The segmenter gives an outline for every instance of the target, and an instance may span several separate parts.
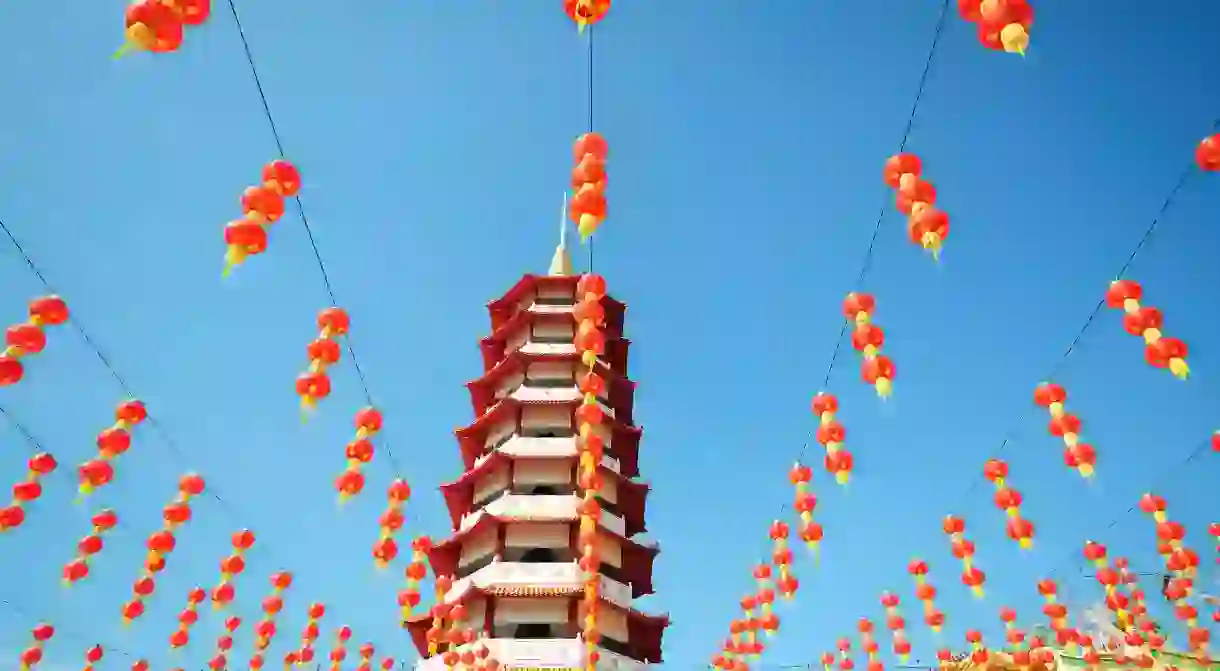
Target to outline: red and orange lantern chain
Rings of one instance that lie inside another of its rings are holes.
[[[836,419],[839,403],[837,397],[830,393],[818,392],[812,402],[812,411],[819,421],[819,426],[816,433],[816,440],[827,450],[824,462],[825,469],[834,476],[838,484],[845,485],[849,482],[854,463],[854,459],[851,453],[843,447],[846,436],[845,428]]]
[[[912,153],[899,153],[886,160],[883,172],[883,178],[886,184],[896,190],[896,208],[908,217],[908,236],[911,242],[931,252],[934,258],[938,258],[941,248],[949,233],[949,216],[935,207],[937,192],[933,184],[922,179],[922,160]]]
[[[31,635],[33,640],[31,645],[20,654],[19,661],[21,671],[30,671],[43,659],[45,646],[54,637],[55,629],[51,624],[42,623],[33,628]]]
[[[1017,612],[1013,609],[1004,605],[999,611],[999,617],[1004,627],[1005,639],[1009,647],[1013,662],[1021,668],[1029,668],[1031,661],[1030,653],[1025,647],[1025,633],[1016,626]]]
[[[47,342],[44,327],[62,324],[67,321],[70,315],[67,305],[61,298],[53,295],[34,299],[30,303],[28,309],[29,318],[25,322],[9,326],[5,332],[5,347],[0,353],[0,387],[14,385],[24,378],[24,366],[21,360],[25,357],[41,353],[45,349]]]
[[[1024,56],[1030,41],[1029,31],[1034,19],[1034,12],[1027,0],[959,0],[958,5],[961,17],[977,25],[979,42],[988,49],[1013,53]]]
[[[334,484],[339,496],[340,503],[344,503],[351,497],[360,493],[364,488],[365,480],[362,470],[364,466],[372,461],[375,451],[374,445],[371,440],[383,427],[383,415],[376,409],[370,406],[357,411],[354,422],[356,428],[355,437],[345,447],[346,468],[336,479]],[[338,358],[338,343],[333,340],[327,340],[334,349],[336,362]],[[314,345],[310,344],[312,354]]]
[[[867,667],[868,671],[883,671],[884,667],[878,656],[879,650],[879,646],[874,636],[874,624],[869,618],[859,618],[857,625],[861,644],[861,648],[865,653],[867,657]]]
[[[445,602],[445,597],[452,587],[452,578],[446,575],[436,575],[434,582],[434,604],[429,611],[432,617],[432,625],[426,633],[426,637],[429,648],[429,656],[436,655],[443,640],[446,625],[445,620],[450,611],[450,605]]]
[[[1051,629],[1057,636],[1057,643],[1062,646],[1067,647],[1073,642],[1075,632],[1068,627],[1068,611],[1066,606],[1058,601],[1058,587],[1055,581],[1049,578],[1038,581],[1037,590],[1045,602],[1042,611],[1049,620]]]
[[[1151,365],[1158,368],[1167,369],[1176,377],[1183,380],[1188,379],[1190,370],[1187,363],[1188,347],[1183,340],[1162,336],[1164,317],[1159,309],[1141,304],[1143,290],[1140,284],[1131,280],[1116,280],[1111,283],[1106,293],[1105,302],[1109,308],[1124,310],[1123,325],[1128,334],[1142,337],[1145,342],[1145,360]]]
[[[243,193],[240,200],[244,218],[230,222],[224,229],[224,240],[226,245],[225,264],[223,275],[227,276],[233,268],[245,262],[249,257],[264,253],[268,246],[268,231],[270,226],[281,218],[285,211],[285,198],[296,196],[299,191],[301,183],[299,171],[290,163],[282,159],[273,161],[265,165],[262,172],[263,180],[261,185],[248,187]]]
[[[779,520],[774,520],[770,526],[769,535],[773,545],[772,562],[778,575],[776,582],[776,588],[784,599],[789,600],[793,599],[801,584],[791,570],[793,555],[789,546],[789,528],[787,524]]]
[[[336,630],[335,641],[329,654],[330,666],[330,671],[339,671],[341,664],[346,658],[347,653],[346,646],[348,641],[351,637],[352,631],[348,625],[343,625]]]
[[[606,164],[608,153],[608,142],[597,132],[588,132],[578,137],[574,144],[573,150],[575,166],[571,176],[571,184],[573,195],[568,205],[569,218],[577,225],[582,241],[593,235],[607,216],[607,201],[605,193],[607,181]]]
[[[228,657],[234,642],[233,638],[242,621],[239,617],[231,616],[224,621],[225,631],[218,635],[216,645],[216,654],[208,663],[208,667],[213,671],[225,671],[228,667]]]
[[[605,416],[596,395],[605,388],[605,381],[595,372],[598,359],[605,351],[606,337],[602,329],[606,325],[602,302],[606,295],[606,282],[600,275],[586,274],[579,279],[576,289],[577,301],[573,316],[577,322],[574,343],[584,369],[578,381],[584,397],[574,414],[578,431],[579,469],[578,483],[583,493],[581,501],[578,544],[581,551],[580,566],[583,572],[584,590],[582,605],[582,636],[586,645],[586,669],[593,671],[600,656],[597,646],[600,641],[598,614],[600,606],[600,563],[598,526],[602,509],[597,499],[603,484],[598,470],[605,450],[602,428]],[[576,143],[578,156],[596,154],[604,158],[604,140],[600,145],[586,136]],[[581,216],[582,237],[592,233]],[[586,154],[580,154],[583,141]]]
[[[795,488],[793,508],[797,513],[800,522],[799,534],[810,550],[816,555],[821,541],[824,535],[822,526],[814,520],[813,514],[816,509],[818,501],[816,495],[811,490],[812,471],[809,467],[797,462],[792,468],[789,475],[790,480]]]
[[[42,482],[43,478],[54,471],[58,465],[53,456],[48,453],[40,453],[31,457],[27,462],[27,473],[23,480],[13,485],[12,490],[12,499],[10,504],[0,509],[0,533],[19,527],[25,522],[25,507],[42,496],[43,491]]]
[[[863,359],[861,374],[863,380],[874,387],[879,397],[886,398],[892,393],[892,385],[896,372],[895,366],[890,358],[880,353],[885,340],[884,331],[872,322],[872,315],[875,310],[875,300],[872,294],[853,292],[848,294],[843,303],[843,312],[847,319],[853,323],[851,341],[854,349],[862,355]]]
[[[989,659],[989,652],[984,644],[981,632],[977,630],[972,629],[965,632],[965,638],[971,649],[970,657],[972,662],[980,666],[986,667]]]
[[[150,534],[146,542],[147,553],[140,577],[133,584],[133,598],[122,605],[122,617],[125,626],[143,615],[145,611],[144,601],[155,591],[155,576],[165,569],[167,557],[176,547],[175,531],[191,518],[190,500],[204,492],[205,484],[202,478],[196,474],[190,473],[181,477],[178,484],[178,491],[173,501],[165,506],[162,511],[163,525],[161,530]]]
[[[937,590],[928,580],[929,567],[923,560],[915,559],[908,564],[908,571],[912,576],[916,585],[915,596],[922,604],[925,624],[935,633],[939,633],[944,624],[945,616],[935,605]]]
[[[1035,528],[1033,524],[1021,516],[1020,508],[1023,498],[1020,492],[1007,484],[1009,468],[1006,462],[993,458],[986,462],[984,468],[984,475],[995,487],[994,504],[1006,514],[1006,532],[1010,539],[1015,540],[1022,549],[1027,549],[1031,547],[1035,532]]]
[[[961,576],[962,583],[971,589],[972,593],[980,599],[984,595],[985,573],[974,565],[975,544],[965,536],[965,522],[960,518],[949,514],[943,521],[943,530],[950,538],[952,554],[961,561],[963,569]]]
[[[121,403],[116,407],[114,424],[99,433],[96,440],[99,453],[98,457],[85,462],[78,467],[79,489],[82,495],[87,495],[112,481],[114,476],[113,462],[120,455],[128,451],[132,444],[131,430],[147,418],[147,411],[143,403],[137,400],[129,400]]]
[[[843,671],[851,671],[854,667],[854,662],[852,658],[853,653],[851,640],[846,637],[842,637],[837,641],[837,645],[839,652],[839,668]]]
[[[835,663],[835,655],[831,652],[823,652],[820,659],[823,667],[823,671],[831,671]]]
[[[244,571],[246,567],[245,555],[251,548],[256,540],[254,533],[246,528],[234,533],[231,538],[232,553],[222,559],[219,566],[221,575],[219,583],[214,587],[211,593],[211,598],[214,609],[222,609],[231,604],[235,597],[234,579]]]
[[[892,638],[892,648],[894,653],[899,659],[902,664],[906,664],[910,657],[912,646],[906,634],[906,623],[900,612],[900,597],[890,592],[883,592],[880,601],[884,609],[886,617],[886,626],[890,630]]]
[[[171,649],[179,649],[189,644],[190,629],[198,622],[198,610],[200,606],[207,597],[206,591],[200,587],[195,587],[189,591],[186,607],[179,613],[177,629],[170,636],[169,641]]]
[[[1190,648],[1203,666],[1210,666],[1211,662],[1208,650],[1211,635],[1207,628],[1199,625],[1197,608],[1190,603],[1196,577],[1198,572],[1199,557],[1194,551],[1184,545],[1185,531],[1183,525],[1167,518],[1165,500],[1153,494],[1145,494],[1140,501],[1140,509],[1153,517],[1156,523],[1156,533],[1158,540],[1158,551],[1164,558],[1166,568],[1172,577],[1164,591],[1166,598],[1174,604],[1174,616],[1183,623],[1187,629]]]
[[[89,575],[91,559],[104,548],[104,535],[118,524],[117,514],[112,510],[107,509],[95,513],[91,518],[92,532],[77,543],[77,556],[63,567],[63,581],[65,585],[73,584]]]
[[[320,636],[319,623],[326,613],[326,608],[324,604],[315,602],[309,605],[307,613],[307,621],[302,631],[300,648],[290,655],[293,659],[293,665],[306,665],[312,663],[315,657],[314,645]]]
[[[587,27],[600,22],[608,12],[611,6],[611,0],[563,0],[564,13],[578,25],[578,30],[582,31]]]
[[[1079,417],[1065,410],[1066,390],[1056,383],[1046,382],[1038,386],[1034,393],[1034,401],[1036,405],[1047,409],[1051,418],[1047,428],[1050,434],[1063,440],[1065,446],[1064,461],[1067,466],[1077,469],[1081,476],[1088,478],[1094,476],[1096,460],[1096,451],[1090,444],[1079,442],[1082,423]]]
[[[95,665],[99,663],[104,657],[104,649],[99,645],[95,645],[86,650],[85,657],[85,665],[81,671],[95,671]]]
[[[372,551],[376,567],[381,568],[386,568],[397,558],[399,551],[395,536],[405,523],[405,516],[404,509],[411,496],[411,488],[405,479],[395,479],[390,485],[387,492],[387,505],[379,518],[379,534]]]
[[[150,671],[150,665],[148,661],[143,659],[140,659],[132,664],[131,671]]]
[[[1130,610],[1134,627],[1128,634],[1127,645],[1134,647],[1143,647],[1145,654],[1150,655],[1150,650],[1161,650],[1166,643],[1165,637],[1160,634],[1158,623],[1149,616],[1147,607],[1146,596],[1142,589],[1138,586],[1137,578],[1129,569],[1128,559],[1120,557],[1115,560],[1115,566],[1119,571],[1121,584],[1130,586],[1129,596]]]
[[[373,643],[369,642],[365,642],[358,649],[359,662],[355,671],[372,671],[373,659],[375,652],[375,647]]]
[[[318,401],[329,396],[332,388],[331,381],[326,371],[332,365],[338,362],[341,354],[339,338],[347,334],[350,328],[350,318],[342,308],[332,307],[320,311],[316,321],[319,332],[318,337],[309,343],[306,349],[309,365],[307,371],[299,375],[296,382],[296,391],[300,398],[302,416],[305,417],[316,408]]]
[[[421,601],[420,583],[427,577],[427,554],[432,546],[431,540],[426,536],[420,536],[413,539],[411,544],[412,552],[411,559],[404,571],[406,583],[403,589],[399,592],[398,601],[401,611],[401,620],[404,622],[412,616],[414,609]]]
[[[125,15],[125,42],[115,55],[120,56],[132,51],[143,51],[155,53],[168,53],[178,51],[184,39],[186,27],[196,27],[203,24],[210,16],[212,0],[137,0],[128,6]]]
[[[254,643],[255,652],[250,661],[249,667],[255,671],[264,667],[266,651],[277,633],[276,619],[284,606],[283,595],[293,582],[293,575],[287,571],[280,571],[269,576],[272,587],[271,593],[263,599],[261,606],[263,616],[255,626],[254,631],[255,638]]]
[[[1127,602],[1118,591],[1119,576],[1117,571],[1110,565],[1107,548],[1102,544],[1087,540],[1084,547],[1084,556],[1095,567],[1095,579],[1102,585],[1105,595],[1105,603],[1115,614],[1116,620],[1123,623],[1127,622],[1129,617],[1125,609]]]

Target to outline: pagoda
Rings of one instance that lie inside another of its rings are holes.
[[[464,470],[459,478],[440,487],[452,522],[453,534],[434,543],[426,555],[435,576],[448,576],[451,587],[436,600],[450,606],[463,605],[464,621],[450,624],[473,633],[503,669],[627,670],[661,662],[661,643],[669,618],[636,610],[632,600],[653,593],[652,574],[658,546],[635,537],[645,531],[645,501],[650,487],[638,479],[641,429],[633,423],[634,384],[627,376],[629,341],[623,335],[625,305],[606,295],[603,299],[605,345],[593,371],[606,383],[596,398],[605,419],[596,428],[605,445],[590,496],[598,502],[594,524],[599,558],[595,573],[582,566],[580,547],[584,490],[578,468],[581,439],[576,428],[577,409],[586,401],[577,377],[588,370],[574,344],[577,283],[562,237],[547,275],[525,275],[500,298],[488,304],[491,334],[481,340],[483,375],[467,384],[475,421],[455,431]],[[422,658],[416,668],[431,671],[445,670],[446,643],[430,639],[434,614],[422,614],[403,622]],[[597,638],[583,636],[589,582],[594,582]]]

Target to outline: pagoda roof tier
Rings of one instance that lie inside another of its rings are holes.
[[[517,461],[542,460],[577,462],[578,456],[574,449],[570,454],[526,455],[497,450],[473,468],[464,472],[457,480],[439,486],[455,529],[459,527],[461,519],[470,512],[474,505],[475,487],[478,479],[493,472],[499,466]],[[645,515],[646,499],[650,488],[648,484],[631,480],[603,464],[598,467],[603,477],[614,481],[616,494],[615,504],[621,513],[625,526],[625,535],[630,536],[645,532]]]
[[[480,511],[474,523],[458,531],[445,540],[437,541],[426,554],[434,575],[453,575],[458,568],[463,540],[485,529],[510,524],[566,523],[571,525],[575,536],[575,519],[504,514],[494,515]],[[619,542],[622,558],[621,571],[632,589],[634,599],[653,593],[652,575],[654,562],[660,550],[656,544],[636,541],[616,532],[599,522],[598,531],[603,535],[615,538]]]
[[[486,451],[488,432],[504,419],[515,417],[520,427],[521,409],[525,406],[569,406],[574,423],[576,410],[583,401],[579,398],[554,400],[540,399],[522,399],[507,397],[492,407],[468,426],[455,429],[454,433],[458,441],[465,470],[473,468],[477,459]],[[627,477],[634,477],[638,475],[639,442],[642,434],[642,427],[626,424],[606,415],[603,424],[611,433],[611,440],[607,451],[619,461],[620,472]]]
[[[573,323],[573,316],[571,310],[557,311],[536,311],[531,309],[521,311],[503,323],[490,334],[480,339],[480,348],[483,357],[484,371],[491,371],[508,353],[508,343],[516,333],[532,324],[539,323]],[[626,374],[630,341],[622,336],[621,326],[614,328],[607,319],[605,351],[601,358],[614,370]],[[523,346],[551,353],[576,353],[574,342],[560,344],[548,343],[527,343]]]
[[[662,663],[662,641],[665,628],[670,624],[669,616],[649,614],[634,608],[623,606],[602,598],[599,606],[620,612],[627,618],[627,645],[637,660],[651,664]],[[465,603],[468,599],[480,597],[487,599],[537,598],[564,598],[574,600],[583,597],[583,586],[578,585],[563,587],[493,586],[482,587],[470,583],[468,588],[450,603]],[[432,627],[433,622],[431,614],[424,613],[410,617],[403,622],[421,657],[428,657],[427,631]]]
[[[499,385],[514,374],[523,374],[531,363],[563,363],[570,362],[574,365],[579,363],[581,357],[576,351],[543,353],[518,349],[509,353],[478,378],[466,384],[470,394],[473,412],[476,417],[481,415],[496,402],[495,393]],[[635,383],[628,378],[607,361],[598,366],[596,372],[606,380],[606,399],[614,410],[616,418],[627,424],[632,422]]]
[[[502,324],[512,318],[520,311],[520,301],[533,291],[551,289],[564,292],[575,297],[575,292],[580,279],[580,275],[562,276],[526,274],[500,298],[489,302],[487,306],[491,320],[492,331],[498,330]],[[607,327],[613,332],[622,333],[626,305],[607,295],[603,300],[603,307],[606,313]]]

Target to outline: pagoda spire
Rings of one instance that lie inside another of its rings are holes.
[[[568,276],[572,274],[572,263],[567,249],[566,238],[567,224],[567,194],[565,190],[561,212],[559,234],[559,241],[552,258],[549,269],[548,274],[552,276]]]

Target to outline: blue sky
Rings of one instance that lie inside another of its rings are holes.
[[[204,616],[189,651],[170,656],[166,641],[190,586],[214,584],[231,531],[250,526],[260,538],[238,587],[237,613],[253,618],[273,570],[297,573],[274,652],[296,643],[308,600],[328,603],[327,626],[345,623],[388,655],[412,659],[393,604],[402,572],[376,573],[368,556],[385,487],[398,470],[416,486],[409,531],[443,534],[446,520],[435,486],[459,473],[453,428],[470,421],[465,383],[481,370],[476,341],[489,328],[483,305],[525,273],[546,270],[573,137],[586,126],[585,47],[554,2],[239,2],[245,28],[289,156],[304,173],[303,200],[341,305],[351,311],[356,352],[387,424],[366,494],[340,511],[330,491],[362,392],[348,360],[334,370],[335,394],[302,426],[291,387],[327,293],[297,214],[276,225],[270,251],[221,282],[221,226],[238,215],[237,196],[276,152],[227,6],[171,56],[110,59],[121,38],[123,3],[49,0],[1,7],[0,216],[164,429],[141,428],[99,503],[116,507],[123,519],[87,583],[65,592],[57,575],[86,526],[69,467],[89,457],[123,391],[73,329],[57,328],[19,386],[0,390],[0,403],[65,465],[20,531],[0,539],[0,650],[19,650],[40,617],[61,627],[47,660],[73,669],[93,642],[168,666],[200,667],[211,655],[221,617]],[[968,624],[999,641],[998,607],[1009,604],[1029,623],[1040,605],[1034,582],[1054,570],[1075,604],[1100,597],[1076,558],[1085,538],[1101,539],[1143,571],[1157,570],[1150,522],[1125,511],[1155,485],[1212,569],[1206,526],[1218,513],[1203,489],[1220,475],[1219,454],[1183,461],[1219,424],[1219,175],[1193,174],[1129,271],[1167,316],[1166,332],[1189,341],[1195,377],[1185,384],[1149,367],[1113,312],[1100,314],[1062,367],[1062,355],[1220,113],[1215,2],[1180,0],[1172,13],[1124,0],[1105,3],[1041,3],[1028,59],[985,51],[955,12],[948,20],[907,147],[922,156],[954,226],[939,266],[907,242],[900,217],[887,213],[864,288],[873,293],[898,371],[894,398],[882,405],[859,379],[853,352],[839,360],[828,389],[839,395],[859,474],[846,492],[817,474],[826,538],[819,563],[802,555],[795,570],[804,584],[766,661],[810,662],[862,616],[881,618],[880,592],[894,589],[916,619],[907,559],[928,559],[950,623],[941,639],[958,646]],[[886,192],[879,173],[899,142],[941,3],[655,3],[622,1],[597,32],[596,125],[611,142],[610,216],[596,242],[596,268],[627,304],[645,476],[654,483],[649,526],[663,548],[650,607],[672,613],[666,660],[679,669],[700,666],[722,638],[778,506],[792,496],[785,473],[814,426],[807,404],[820,385],[840,326],[839,303],[852,286]],[[200,502],[143,621],[124,631],[117,611],[138,572],[142,541],[185,469],[203,472],[215,497]],[[1054,367],[1101,458],[1091,486],[1066,469],[1030,395]],[[1003,538],[1002,516],[979,481],[982,464],[1009,437],[1003,456],[1039,530],[1035,550],[1023,554]],[[948,511],[965,515],[990,587],[984,602],[969,598],[938,523]],[[8,242],[0,239],[0,315],[14,323],[43,287]],[[19,431],[0,422],[0,473],[15,481],[29,452]],[[926,660],[940,643],[913,624],[917,656]],[[127,669],[132,661],[113,651],[99,669]],[[234,659],[249,655],[248,630]]]

